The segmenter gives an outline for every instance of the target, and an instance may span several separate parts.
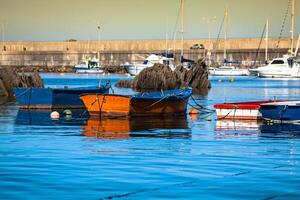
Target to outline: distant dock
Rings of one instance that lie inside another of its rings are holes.
[[[168,49],[176,49],[175,55],[178,59],[180,55],[180,41],[167,40],[129,40],[81,41],[72,40],[61,42],[8,42],[0,43],[1,50],[0,61],[0,65],[7,66],[73,66],[78,63],[85,57],[99,57],[103,66],[112,66],[119,65],[126,62],[142,62],[143,58],[152,53],[163,53]],[[229,60],[236,60],[240,62],[242,66],[251,66],[257,56],[256,63],[261,63],[265,61],[265,41],[262,40],[259,52],[257,50],[260,42],[260,38],[244,38],[240,39],[228,39],[226,44],[227,48],[227,56]],[[184,54],[186,58],[195,60],[207,56],[208,49],[211,49],[211,59],[213,64],[221,64],[223,61],[224,40],[211,40],[211,44],[208,40],[184,40]],[[268,40],[269,46],[269,59],[286,54],[290,46],[290,38],[282,38],[277,49],[278,38],[272,38]],[[206,49],[189,49],[193,44],[202,44]]]

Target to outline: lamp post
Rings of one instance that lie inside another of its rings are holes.
[[[208,31],[208,41],[209,45],[207,54],[208,58],[208,66],[212,65],[211,64],[211,52],[212,48],[211,37],[211,28],[210,26],[211,22],[215,21],[217,19],[215,15],[214,17],[209,18],[205,18],[204,16],[203,20],[207,23]]]
[[[100,60],[100,44],[99,46],[100,40],[100,23],[98,23],[97,29],[98,35],[98,39],[97,37],[98,41],[97,44],[98,42],[98,47],[97,50],[98,48],[97,55],[99,62]]]

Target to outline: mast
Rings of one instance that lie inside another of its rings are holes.
[[[265,61],[268,61],[268,39],[269,25],[268,18],[266,21],[266,37],[265,35],[266,38],[265,39],[266,41],[265,46],[266,44],[265,49]]]
[[[181,30],[180,28],[181,36],[181,53],[180,62],[183,56],[183,52],[184,40],[184,1],[186,0],[180,0],[180,8],[181,24]]]
[[[295,19],[295,0],[292,0],[291,11],[291,49],[290,51],[292,56],[294,54],[293,50],[294,46],[294,35]]]
[[[165,45],[166,46],[165,49],[166,47],[165,52],[166,50],[165,54],[167,55],[165,55],[167,58],[168,50],[168,28],[169,30],[168,25],[168,18],[166,21],[166,29],[165,40],[166,38]]]
[[[224,61],[225,61],[227,57],[226,53],[227,54],[226,50],[227,40],[228,22],[228,10],[227,6],[225,10],[224,25],[225,23],[224,30]]]

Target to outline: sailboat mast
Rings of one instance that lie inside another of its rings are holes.
[[[227,57],[226,53],[227,54],[226,50],[227,40],[228,22],[228,11],[226,6],[224,21],[224,26],[225,24],[224,29],[224,61],[225,61]]]
[[[293,53],[294,43],[294,35],[295,19],[295,0],[292,0],[291,11],[291,51],[290,49],[291,55],[295,54]]]
[[[268,39],[269,25],[268,18],[266,21],[266,36],[265,41],[266,39],[265,53],[265,61],[268,61]]]
[[[184,0],[180,0],[180,7],[181,13],[180,11],[181,15],[181,30],[180,28],[181,36],[181,58],[183,57],[183,53],[184,39]]]

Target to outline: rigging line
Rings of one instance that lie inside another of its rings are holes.
[[[221,31],[222,31],[225,19],[225,15],[224,14],[221,25],[220,26],[217,38],[214,45],[213,44],[213,49],[217,47],[215,46],[217,46],[220,39]]]
[[[177,31],[176,31],[178,26],[180,14],[180,11],[181,7],[179,7],[178,10],[177,17],[175,23],[174,29],[173,32],[173,46],[175,46],[175,42],[176,36]],[[175,48],[173,50],[175,53]]]
[[[262,34],[261,35],[261,36],[258,48],[256,52],[255,58],[254,61],[254,65],[255,67],[256,63],[258,55],[260,49],[264,34],[265,34],[266,30],[266,28],[267,24],[265,23]]]
[[[289,0],[287,9],[286,10],[283,22],[281,28],[280,33],[278,39],[276,48],[278,49],[279,47],[280,41],[282,37],[282,35],[285,25],[287,18],[287,16],[289,12],[291,4],[291,0]]]

